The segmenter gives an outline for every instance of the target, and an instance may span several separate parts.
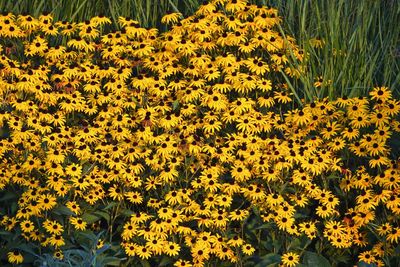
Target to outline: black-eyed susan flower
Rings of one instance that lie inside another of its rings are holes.
[[[362,261],[368,264],[374,263],[376,259],[374,255],[373,255],[371,251],[366,251],[359,254],[358,258],[360,262],[361,261]]]
[[[382,100],[380,101],[386,102],[386,101],[391,99],[392,96],[391,93],[390,89],[387,87],[375,87],[370,93],[371,99],[378,100]]]
[[[48,233],[58,235],[62,234],[64,230],[62,225],[56,221],[46,220],[43,224],[43,226],[46,230]]]
[[[291,102],[292,100],[291,96],[290,98],[291,93],[284,91],[275,91],[274,94],[274,99],[279,103],[285,104]]]
[[[292,252],[288,252],[284,254],[283,254],[281,258],[281,261],[284,266],[292,267],[297,265],[299,263],[300,259],[300,258],[299,254]]]
[[[23,262],[24,260],[24,258],[22,254],[17,250],[6,253],[7,254],[8,262],[12,264],[19,264]]]
[[[144,246],[138,245],[137,245],[135,249],[135,254],[142,259],[147,259],[151,257],[152,255],[151,250]]]
[[[163,16],[161,20],[162,23],[167,24],[173,24],[177,23],[182,16],[182,14],[180,13],[174,13],[170,12],[172,13]]]
[[[182,267],[180,266],[186,267],[190,267],[194,266],[190,263],[190,261],[179,259],[181,260],[179,260],[174,263],[174,267]]]
[[[50,194],[45,194],[41,195],[38,201],[41,208],[41,209],[45,210],[49,210],[56,206],[57,204],[57,199],[54,195]]]
[[[164,249],[165,254],[167,254],[169,256],[175,256],[179,255],[180,249],[180,245],[173,242],[167,242],[169,243],[165,244]]]
[[[70,221],[71,225],[73,225],[75,229],[82,231],[84,231],[85,230],[87,226],[87,222],[85,222],[82,218],[78,217],[70,217]]]
[[[65,241],[62,235],[52,235],[48,240],[48,241],[52,246],[57,247],[55,248],[61,247],[65,245]]]
[[[35,227],[34,223],[32,221],[28,220],[25,220],[21,222],[20,225],[22,231],[28,233],[34,231]]]
[[[125,240],[130,240],[137,232],[138,228],[136,223],[132,222],[129,222],[124,225],[123,231],[121,235],[124,241]]]
[[[255,251],[255,249],[249,244],[244,244],[241,246],[242,252],[246,255],[252,255]]]
[[[388,232],[387,239],[390,243],[395,244],[399,242],[400,236],[400,227],[393,227],[389,233]]]
[[[91,23],[94,27],[101,26],[102,26],[106,24],[111,24],[112,22],[109,18],[103,15],[99,15],[99,16],[92,17],[90,20],[90,25]]]

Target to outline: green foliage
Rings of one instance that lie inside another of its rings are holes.
[[[169,11],[178,11],[185,15],[190,15],[196,10],[199,4],[199,0],[123,0],[119,1],[113,0],[60,0],[56,1],[42,0],[0,0],[0,10],[4,12],[11,12],[20,14],[25,12],[37,16],[45,12],[51,12],[56,20],[79,21],[83,21],[100,14],[113,18],[114,23],[117,21],[118,16],[130,17],[140,22],[143,27],[161,27],[160,21],[161,17]]]
[[[313,252],[306,251],[304,254],[303,263],[307,266],[311,267],[312,266],[327,267],[331,267],[331,265],[328,260],[324,257]]]
[[[337,1],[321,0],[317,1],[301,0],[284,0],[262,1],[271,4],[279,9],[280,16],[284,18],[284,27],[297,41],[311,58],[306,64],[307,71],[299,83],[295,82],[294,86],[300,95],[310,102],[316,97],[326,96],[333,98],[344,96],[356,96],[365,95],[369,88],[383,85],[390,86],[398,94],[400,79],[400,28],[395,26],[398,22],[400,17],[400,1],[349,1],[341,0]],[[320,75],[326,85],[316,88],[313,83]],[[325,43],[320,48],[316,46],[315,40],[320,40]]]
[[[45,266],[58,267],[76,266],[89,267],[114,266],[120,266],[121,262],[124,258],[115,257],[118,255],[118,248],[114,248],[109,244],[101,245],[101,238],[104,233],[102,232],[96,235],[90,231],[85,231],[87,232],[76,233],[76,241],[80,246],[64,250],[64,256],[62,260],[58,260],[52,255],[47,253],[39,256],[36,254],[37,258],[34,262],[36,266],[45,267]]]

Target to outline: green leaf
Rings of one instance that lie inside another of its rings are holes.
[[[308,216],[304,214],[296,212],[294,215],[294,218],[297,219],[308,218]]]
[[[98,255],[102,253],[111,248],[111,245],[110,244],[107,244],[103,245],[100,249],[96,250],[96,255]]]
[[[99,211],[95,211],[94,214],[102,218],[103,218],[108,222],[110,221],[110,217],[109,213],[106,213],[108,212],[97,210]]]
[[[301,248],[301,244],[302,244],[301,240],[298,238],[294,238],[290,244],[290,247],[294,249]]]
[[[88,223],[89,224],[99,221],[101,218],[100,216],[93,214],[86,213],[82,215],[82,219]]]
[[[171,258],[164,256],[161,260],[158,266],[159,267],[167,266],[171,266],[171,265],[173,262]]]
[[[268,250],[266,251],[272,251],[273,249],[273,245],[271,241],[272,240],[268,240],[266,241],[262,241],[261,243],[263,247],[264,248]]]
[[[77,239],[83,238],[84,239],[89,240],[92,244],[93,242],[93,244],[97,242],[97,237],[92,231],[88,230],[82,232],[78,232],[76,233],[77,235]]]
[[[370,264],[366,263],[363,261],[360,262],[356,265],[359,267],[377,267],[377,265],[372,263]]]
[[[134,215],[134,212],[128,209],[124,209],[121,211],[121,214],[125,215],[123,216],[127,216],[127,217],[132,215],[133,213]]]
[[[175,100],[172,104],[173,110],[176,110],[177,109],[179,105],[179,101],[177,100]]]
[[[10,232],[6,231],[0,231],[0,235],[3,236],[13,236],[14,234]]]
[[[103,208],[103,210],[107,210],[112,208],[118,205],[118,203],[116,202],[110,202],[107,206]]]
[[[272,223],[264,223],[261,225],[256,227],[255,230],[268,229],[272,227]]]
[[[0,197],[0,202],[3,202],[8,201],[13,199],[17,199],[18,197],[18,195],[16,193],[8,191],[7,190],[1,198]]]
[[[261,256],[261,261],[257,263],[254,267],[258,267],[273,266],[279,264],[281,260],[281,256],[279,254],[271,253],[269,254],[267,254],[262,257]]]
[[[108,257],[104,259],[103,262],[105,265],[106,266],[120,266],[121,264],[121,259],[114,257]]]
[[[65,206],[61,205],[57,206],[57,207],[53,209],[53,212],[58,215],[62,215],[73,216],[76,214],[70,210],[70,209]]]
[[[318,254],[313,252],[306,251],[304,254],[303,263],[307,266],[312,267],[316,266],[321,267],[331,267],[331,265],[327,259],[321,255]]]
[[[10,211],[11,209],[11,214],[15,214],[18,208],[17,202],[12,202],[11,204]]]
[[[279,251],[281,249],[283,240],[281,239],[274,239],[272,242],[273,246],[275,250],[275,251]]]
[[[151,267],[150,263],[146,260],[142,260],[140,261],[143,267]]]
[[[32,247],[27,244],[21,244],[18,246],[18,250],[19,249],[26,252],[31,254],[32,255],[39,257],[40,256],[36,254]]]

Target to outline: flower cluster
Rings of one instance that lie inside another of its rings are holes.
[[[283,35],[279,27],[281,19],[274,8],[249,4],[242,0],[214,0],[201,6],[194,16],[182,19],[179,13],[168,14],[163,19],[172,29],[160,35],[157,30],[141,28],[137,21],[121,17],[118,21],[121,30],[105,33],[109,19],[100,16],[81,23],[54,22],[51,15],[33,16],[8,14],[0,17],[1,36],[0,79],[2,138],[0,142],[1,169],[0,188],[3,192],[16,192],[18,204],[3,209],[1,223],[4,229],[18,235],[28,243],[35,243],[61,260],[63,248],[71,246],[70,233],[102,227],[91,220],[89,213],[112,209],[113,213],[108,222],[108,234],[120,243],[127,257],[145,260],[167,256],[173,259],[175,266],[202,266],[208,261],[235,263],[256,252],[258,246],[244,235],[243,226],[248,219],[259,217],[271,231],[286,233],[288,238],[303,236],[312,242],[317,239],[325,240],[333,249],[359,247],[359,260],[383,266],[383,257],[389,256],[400,239],[400,168],[388,143],[400,130],[398,118],[400,106],[387,87],[374,87],[369,97],[343,98],[333,101],[324,99],[296,108],[281,71],[295,78],[303,72],[287,64],[293,56],[301,62],[305,56],[292,38]],[[300,249],[282,252],[282,265],[294,267],[300,260]],[[14,249],[8,253],[10,262],[19,263],[23,261],[22,253]],[[116,217],[125,218],[119,225],[114,224]]]

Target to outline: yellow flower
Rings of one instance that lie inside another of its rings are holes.
[[[48,49],[48,45],[47,41],[39,36],[37,36],[26,48],[30,51],[26,51],[26,53],[24,53],[28,56],[37,55],[44,55],[46,50]]]
[[[321,132],[322,136],[326,139],[330,139],[335,136],[340,129],[341,129],[341,125],[338,122],[334,121],[332,122],[328,122],[324,128]]]
[[[255,57],[254,59],[249,59],[246,63],[250,71],[251,71],[258,75],[263,75],[270,70],[270,69],[267,63],[262,61],[260,58]]]
[[[138,192],[127,192],[126,191],[125,196],[131,203],[135,204],[139,204],[143,202],[143,196]]]
[[[296,266],[299,262],[300,260],[300,256],[296,253],[292,252],[288,252],[284,254],[283,253],[281,260],[281,261],[283,265],[288,267],[292,267]]]
[[[391,243],[394,244],[398,243],[400,239],[400,227],[393,227],[389,234],[388,234],[386,239]]]
[[[178,22],[180,17],[183,15],[180,13],[172,13],[164,15],[161,19],[161,23],[168,24],[174,24]]]
[[[274,94],[274,99],[279,103],[285,104],[291,102],[292,102],[292,98],[289,96],[292,94],[284,91],[283,92],[277,91],[275,91]]]
[[[254,248],[249,244],[244,244],[240,247],[242,248],[242,252],[247,255],[251,255],[255,252],[255,248]]]
[[[72,177],[81,177],[82,173],[82,167],[78,164],[74,164],[74,163],[70,165],[69,165],[65,168],[66,174],[71,176]]]
[[[125,244],[124,245],[124,249],[127,256],[132,257],[136,255],[136,247],[137,245],[133,243],[127,243]]]
[[[392,97],[392,95],[390,89],[387,87],[374,87],[372,91],[371,90],[369,94],[371,97],[371,99],[378,100],[382,100],[380,101],[386,102],[386,101],[391,99]]]
[[[60,250],[56,251],[55,251],[53,255],[54,258],[59,260],[63,260],[64,256],[63,252]]]
[[[142,259],[147,259],[151,257],[152,255],[151,250],[145,247],[146,246],[137,245],[135,249],[135,254],[141,258]]]
[[[23,220],[25,221],[20,222],[21,229],[22,231],[27,233],[29,232],[33,232],[35,228],[35,227],[32,221],[28,220]]]
[[[156,255],[161,255],[164,251],[168,250],[170,252],[166,247],[168,244],[168,242],[164,240],[161,240],[155,237],[153,237],[146,241],[146,247],[147,247]],[[174,247],[172,249],[176,248],[175,247],[175,245],[171,245]]]
[[[277,225],[280,230],[286,230],[286,231],[291,228],[295,221],[294,218],[289,215],[285,214],[282,210],[280,213],[279,212],[275,218],[275,221]]]
[[[63,235],[52,235],[48,240],[48,242],[52,245],[57,248],[65,245],[65,241],[63,237],[61,236]]]
[[[243,182],[249,180],[251,177],[251,173],[247,167],[239,163],[236,166],[234,165],[231,172],[232,176],[235,180],[239,182]]]
[[[43,226],[46,230],[48,233],[56,235],[60,235],[62,234],[64,230],[62,225],[59,223],[55,221],[46,220],[43,224]]]
[[[7,254],[8,258],[8,262],[14,264],[19,264],[23,262],[24,261],[24,257],[23,256],[19,251],[15,250],[16,251],[8,252]]]
[[[180,259],[174,263],[174,267],[191,267],[193,266],[189,261],[181,259]]]
[[[310,45],[316,48],[321,48],[325,45],[325,41],[322,39],[317,38],[313,38],[309,40]]]
[[[315,223],[316,222],[304,222],[299,225],[300,227],[300,231],[306,234],[308,238],[313,239],[315,238],[317,233],[317,229]]]
[[[101,15],[93,17],[90,20],[90,24],[94,26],[94,27],[106,25],[104,24],[111,24],[112,22],[109,18],[104,16],[105,15]]]
[[[164,253],[168,255],[169,256],[175,256],[179,255],[180,249],[181,249],[179,245],[173,242],[168,242],[168,243],[164,245]]]
[[[316,214],[322,218],[326,218],[336,213],[337,211],[334,209],[330,207],[328,207],[324,205],[319,205],[316,210]]]
[[[358,257],[359,261],[363,261],[364,263],[369,264],[374,263],[376,259],[374,255],[373,255],[371,251],[365,251],[358,255]]]
[[[75,228],[75,229],[83,231],[86,229],[87,223],[88,222],[85,222],[82,218],[78,217],[70,217],[70,222]]]
[[[124,225],[123,230],[121,235],[123,240],[128,240],[132,238],[137,232],[138,228],[136,223],[132,222],[129,222]]]
[[[195,246],[191,248],[191,254],[195,262],[196,261],[201,261],[208,260],[210,257],[210,248],[206,247],[208,246],[195,245]]]
[[[57,205],[57,201],[56,197],[51,194],[43,194],[39,199],[39,204],[41,208],[41,209],[45,210],[49,210],[56,206]]]
[[[19,15],[17,19],[18,23],[19,23],[20,27],[26,30],[32,29],[32,30],[38,27],[39,26],[39,22],[38,19],[34,18],[30,15]]]

